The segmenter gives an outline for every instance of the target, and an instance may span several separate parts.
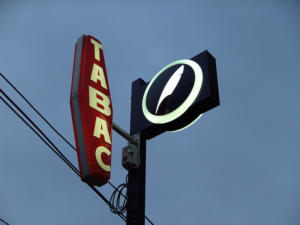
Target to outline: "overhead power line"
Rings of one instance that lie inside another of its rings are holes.
[[[60,158],[71,168],[73,172],[79,176],[80,176],[80,174],[76,167],[69,161],[53,143],[40,129],[24,112],[24,111],[19,108],[13,100],[8,97],[4,91],[0,89],[0,93],[3,94],[8,101],[15,106],[18,110],[32,125],[32,126],[8,103],[1,95],[0,98],[10,109],[12,111],[33,131],[56,155]],[[109,206],[110,207],[112,207],[110,203],[101,192],[94,187],[95,186],[87,185]],[[121,212],[120,214],[116,214],[119,215],[125,222],[126,220],[126,216],[124,216]],[[33,129],[34,126],[37,130]],[[36,131],[38,130],[39,132]],[[38,133],[40,132],[41,134]]]
[[[0,72],[0,76],[13,88],[32,109],[44,120],[51,129],[65,141],[72,149],[76,151],[76,148],[56,129],[52,125],[36,108],[29,102],[29,101],[14,85],[1,73]]]
[[[6,225],[9,225],[4,219],[0,218],[0,222],[2,222]]]
[[[1,73],[0,72],[0,76],[12,87],[25,102],[36,112],[39,116],[59,137],[63,139],[63,141],[69,145],[73,150],[77,152],[76,148],[56,129],[39,111],[33,106],[30,102],[9,80]],[[115,185],[113,185],[109,180],[108,182],[115,190],[117,189]],[[124,195],[123,197],[125,197]]]
[[[1,100],[21,119],[24,123],[34,131],[34,133],[38,135],[51,149],[55,153],[77,174],[79,175],[79,173],[77,169],[63,154],[48,137],[44,133],[27,115],[8,95],[1,89],[0,88],[0,93],[20,112],[35,128],[35,129],[18,113],[17,112],[7,101],[0,96]],[[39,132],[39,133],[36,131],[37,129]],[[43,136],[44,138],[40,137]],[[46,138],[47,142],[45,140]]]
[[[8,97],[4,91],[0,89],[0,92],[11,102],[34,127],[45,137],[45,139],[38,134],[36,130],[25,121],[0,95],[1,100],[25,123],[36,135],[38,135],[41,140],[57,155],[79,176],[81,175],[78,170],[61,152],[53,143],[40,129],[17,105],[13,100]],[[39,112],[21,92],[0,72],[0,75],[18,94],[39,116],[57,135],[75,151],[76,149],[57,129]],[[123,189],[119,189],[123,184],[117,187],[108,180],[108,184],[114,188],[115,190],[111,199],[112,200],[118,191],[118,201],[120,201],[120,196],[125,197],[124,204],[126,204],[127,198],[122,192]],[[94,187],[90,185],[87,185],[93,190],[94,190],[97,195],[108,204],[111,209],[118,208],[120,203],[115,207]],[[125,222],[127,218],[123,215],[124,209],[124,205],[122,210],[114,214],[119,215]],[[112,124],[119,129],[116,129],[117,133],[124,137],[121,131],[125,132],[119,127],[115,124]],[[145,215],[146,220],[151,224],[154,225],[154,223]],[[46,141],[48,139],[49,143]],[[126,139],[129,137],[125,137]],[[135,140],[132,141],[135,142]]]

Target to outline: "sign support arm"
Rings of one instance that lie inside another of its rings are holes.
[[[113,123],[113,128],[117,133],[128,141],[133,144],[138,145],[137,142],[137,141],[134,137],[129,134],[115,123]]]

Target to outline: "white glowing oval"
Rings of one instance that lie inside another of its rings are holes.
[[[143,96],[142,103],[142,109],[145,116],[150,122],[157,124],[162,124],[170,122],[176,119],[182,115],[194,102],[198,95],[201,89],[203,81],[203,73],[201,67],[195,62],[191,60],[185,59],[181,60],[178,60],[174,62],[171,63],[160,70],[153,78],[150,82],[145,91]],[[193,87],[189,95],[185,100],[178,108],[167,114],[163,115],[155,115],[149,112],[149,111],[146,105],[146,101],[148,93],[152,85],[155,81],[160,75],[164,71],[172,66],[176,65],[179,64],[184,64],[189,66],[193,69],[195,77]]]
[[[201,114],[190,123],[187,125],[183,127],[176,130],[168,131],[171,133],[173,133],[181,131],[191,126],[195,123],[202,117],[204,113]]]

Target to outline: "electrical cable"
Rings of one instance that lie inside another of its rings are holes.
[[[75,173],[79,175],[79,173],[77,169],[63,154],[54,144],[44,133],[44,132],[40,130],[38,126],[32,121],[18,105],[1,89],[0,88],[0,93],[2,93],[7,100],[12,104],[13,104],[16,109],[33,125],[48,142],[51,146],[52,145],[55,150],[54,151],[57,155],[58,156],[72,169]],[[14,111],[16,115],[18,113],[10,106],[8,102],[6,102],[1,96],[1,100],[13,111]],[[20,117],[22,120],[24,122],[29,126],[31,127],[24,119]],[[37,135],[36,129],[35,132]],[[34,130],[33,127],[32,130]]]
[[[1,100],[26,124],[42,141],[59,157],[73,170],[73,172],[80,176],[79,172],[75,166],[67,159],[66,158],[47,136],[43,133],[27,115],[9,98],[4,91],[0,89],[0,93],[2,93],[21,113],[25,118],[29,120],[36,129],[40,131],[42,135],[39,134],[23,117],[1,96],[0,97]],[[110,203],[101,192],[94,187],[90,185],[87,185],[110,207],[111,207]],[[122,213],[118,214],[125,222],[126,218]],[[43,134],[45,138],[42,137]]]
[[[47,125],[51,127],[53,131],[54,131],[69,145],[72,149],[76,151],[76,149],[62,134],[57,130],[54,127],[32,104],[27,99],[13,84],[1,73],[0,72],[0,76],[15,90],[23,99],[41,118],[47,123]]]
[[[40,118],[46,122],[46,123],[59,137],[63,139],[63,141],[69,145],[73,150],[77,152],[76,148],[56,129],[39,111],[33,106],[30,102],[15,86],[1,73],[0,72],[0,76],[13,88],[26,103],[38,114]],[[108,185],[109,184],[115,189],[116,189],[116,185],[115,187],[110,181],[108,181]]]
[[[27,104],[39,115],[41,119],[43,119],[52,130],[66,143],[75,151],[77,152],[76,148],[56,129],[55,128],[41,113],[32,105],[29,101],[13,84],[1,73],[0,72],[0,76],[12,87]],[[125,199],[126,202],[127,200],[127,194],[126,196],[120,191],[119,191],[119,187],[123,185],[124,184],[122,184],[117,187],[113,185],[109,180],[108,183],[108,184],[115,189],[112,195],[115,195],[115,192],[119,192],[119,193],[118,195],[120,200],[120,195],[122,195]],[[155,224],[145,215],[146,220],[153,225]],[[79,176],[80,176],[79,172],[76,167],[71,164],[72,166],[70,167],[74,167],[77,171]],[[99,191],[98,190],[92,186],[88,185],[97,193],[95,190]],[[61,154],[64,158],[64,156],[58,149],[59,154]],[[3,93],[3,92],[0,88],[1,93]],[[69,164],[66,162],[65,162],[65,163]],[[68,161],[66,158],[65,159]],[[99,194],[98,195],[101,197]]]
[[[0,218],[0,222],[2,222],[6,225],[9,225],[4,219]]]
[[[111,212],[115,214],[123,213],[126,211],[127,205],[128,193],[127,195],[128,179],[128,174],[126,177],[126,183],[120,184],[117,188],[112,194],[110,200],[111,207],[110,208]],[[126,190],[126,197],[124,197],[123,203],[121,203],[121,196],[124,196],[122,193],[125,188]]]

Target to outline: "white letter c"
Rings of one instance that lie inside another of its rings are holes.
[[[101,155],[103,154],[101,153],[104,153],[109,156],[111,155],[111,153],[108,149],[103,146],[99,146],[96,150],[95,154],[97,162],[102,169],[107,172],[110,172],[111,171],[111,167],[110,166],[105,164],[102,159]]]

